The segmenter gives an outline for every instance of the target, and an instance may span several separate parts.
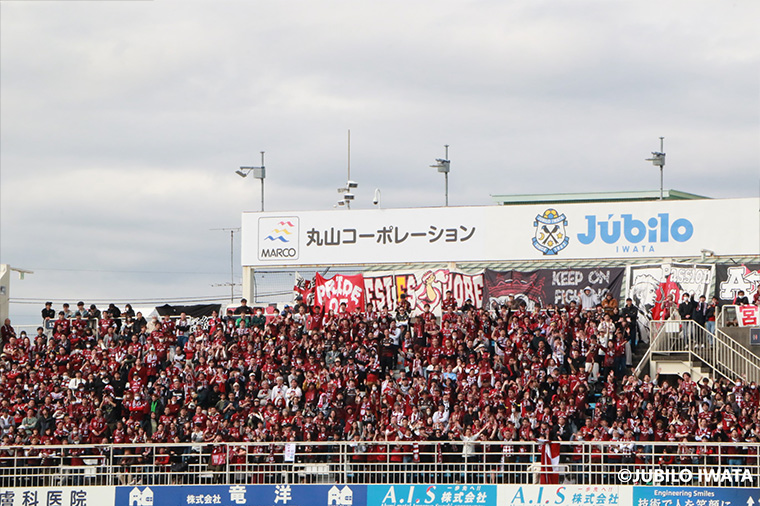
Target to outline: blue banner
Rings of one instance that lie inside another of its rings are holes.
[[[419,485],[368,485],[366,494],[367,500],[367,506],[392,506],[411,505],[438,506],[457,506],[461,505],[484,506],[497,506],[497,487],[493,485],[431,485],[421,484]]]
[[[281,485],[238,485],[216,486],[212,485],[162,486],[145,486],[117,487],[115,506],[181,506],[210,505],[233,506],[365,506],[367,499],[366,485],[293,485],[283,484]]]
[[[633,506],[753,506],[760,501],[760,489],[756,488],[688,487],[683,486],[669,487],[643,486],[633,486]]]

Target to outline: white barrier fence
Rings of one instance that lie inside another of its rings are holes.
[[[689,442],[640,442],[618,441],[562,442],[558,462],[541,459],[546,446],[534,442],[522,441],[465,443],[461,441],[370,442],[224,443],[55,446],[51,445],[0,447],[0,488],[138,485],[330,484],[339,483],[374,484],[457,484],[530,484],[547,482],[598,485],[638,484],[755,487],[760,483],[759,443],[730,444]]]

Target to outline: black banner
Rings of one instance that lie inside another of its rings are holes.
[[[160,316],[179,316],[183,311],[188,317],[197,318],[210,317],[213,311],[217,311],[218,315],[222,304],[191,305],[187,306],[181,305],[173,305],[165,304],[164,306],[156,307],[156,310]]]
[[[610,291],[615,299],[620,299],[624,268],[579,268],[577,269],[542,269],[528,272],[514,271],[499,272],[486,269],[483,276],[485,306],[489,309],[496,309],[507,300],[509,295],[525,302],[529,311],[538,303],[543,308],[550,304],[561,305],[569,304],[572,300],[577,302],[584,288],[590,287],[600,300]]]
[[[738,295],[739,291],[743,291],[749,302],[752,303],[756,294],[760,288],[760,264],[748,264],[744,265],[728,264],[718,264],[716,267],[716,288],[715,295],[722,304],[733,304]]]

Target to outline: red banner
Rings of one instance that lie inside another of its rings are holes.
[[[679,285],[671,280],[671,276],[667,276],[666,281],[659,283],[656,293],[655,303],[652,312],[652,320],[663,320],[668,319],[670,315],[666,306],[666,304],[672,294],[672,299],[673,306],[677,309],[681,296]]]
[[[330,279],[325,279],[318,272],[315,277],[315,303],[326,311],[331,310],[338,312],[341,303],[346,303],[348,311],[352,312],[356,310],[363,311],[365,307],[364,296],[364,279],[362,274],[358,274],[349,276],[339,274]]]

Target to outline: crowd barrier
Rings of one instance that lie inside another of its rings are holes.
[[[424,483],[415,485],[386,484],[382,485],[337,484],[331,485],[199,485],[183,486],[155,485],[80,487],[63,487],[0,489],[0,504],[7,506],[184,506],[208,505],[237,506],[396,506],[420,505],[425,506],[570,506],[588,505],[603,506],[754,506],[760,494],[759,488],[742,488],[687,486],[676,487],[658,486],[552,484],[535,485],[437,484]]]
[[[551,461],[545,454],[546,446],[533,442],[488,442],[468,443],[452,442],[353,442],[174,444],[43,446],[0,447],[0,488],[24,487],[214,485],[377,484],[411,485],[416,484],[532,484],[552,482],[593,486],[622,485],[727,486],[738,488],[755,487],[760,483],[759,444],[686,443],[614,442],[563,442],[558,460]]]

